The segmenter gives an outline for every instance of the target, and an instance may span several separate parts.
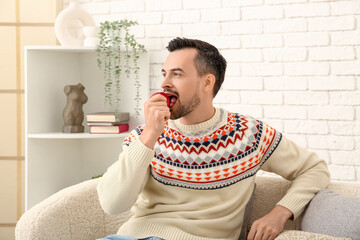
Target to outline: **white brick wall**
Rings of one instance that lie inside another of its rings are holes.
[[[346,77],[330,75],[331,76],[322,77],[318,77],[312,76],[308,78],[309,89],[312,90],[335,90],[333,91],[340,90],[355,90],[355,78],[351,76],[350,77]],[[358,87],[357,90],[359,89]]]
[[[285,5],[284,8],[285,12],[285,16],[288,18],[299,17],[313,17],[326,16],[330,15],[330,7],[328,3],[302,3],[300,4],[293,4]]]
[[[353,47],[348,46],[344,47],[340,46],[335,46],[337,47],[325,47],[309,48],[309,60],[319,61],[324,60],[355,60],[355,52]]]
[[[329,45],[330,41],[329,40],[329,33],[327,32],[308,32],[304,33],[294,33],[284,34],[285,44],[285,46],[292,47],[298,47],[321,46],[325,46]]]
[[[283,18],[283,8],[278,6],[261,6],[257,7],[245,7],[241,8],[242,16],[243,20],[260,19],[278,19]]]
[[[221,23],[222,29],[222,34],[227,35],[232,35],[257,34],[262,33],[263,29],[263,25],[262,25],[261,21],[237,21],[235,22],[225,22]]]
[[[215,105],[261,119],[283,132],[285,136],[316,153],[328,162],[333,179],[347,181],[360,182],[360,0],[253,0],[249,1],[241,0],[112,0],[81,0],[83,7],[92,14],[97,24],[101,21],[125,18],[137,21],[141,24],[132,30],[137,38],[144,44],[150,55],[150,86],[152,92],[159,90],[162,78],[161,69],[167,53],[165,48],[169,40],[177,36],[198,38],[211,43],[218,47],[229,62],[225,81],[220,92],[214,101]],[[64,0],[65,7],[70,0]]]

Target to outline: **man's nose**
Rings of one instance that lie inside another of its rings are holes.
[[[171,88],[172,84],[171,83],[171,78],[170,80],[169,76],[165,76],[167,77],[164,77],[163,82],[162,80],[161,88],[165,89],[166,88]]]

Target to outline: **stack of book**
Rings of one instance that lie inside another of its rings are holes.
[[[130,114],[127,112],[121,112],[117,113],[113,112],[94,112],[96,113],[91,113],[86,115],[87,120],[87,124],[90,128],[90,133],[93,134],[106,134],[108,133],[117,134],[128,131],[129,129],[129,124]]]

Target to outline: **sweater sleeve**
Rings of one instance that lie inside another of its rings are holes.
[[[291,185],[286,194],[277,204],[285,207],[293,213],[293,219],[295,219],[302,213],[306,206],[308,204],[318,191],[326,187],[329,183],[330,179],[330,175],[325,161],[320,159],[316,154],[305,149],[299,146],[279,133],[276,133],[280,136],[280,140],[276,148],[264,163],[261,168],[262,170],[275,173],[292,182]]]
[[[122,213],[130,209],[136,201],[138,196],[150,175],[150,171],[149,168],[151,159],[154,155],[154,150],[148,148],[142,143],[139,137],[141,133],[140,127],[131,132],[129,136],[123,141],[123,151],[121,152],[117,161],[109,167],[100,180],[97,187],[97,191],[100,203],[101,206],[106,213],[110,215],[114,215]]]

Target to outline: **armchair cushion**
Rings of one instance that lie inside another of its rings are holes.
[[[360,239],[360,198],[342,195],[326,189],[318,192],[309,204],[303,216],[301,223],[301,230],[309,232],[326,234],[338,237],[346,237],[354,239]]]
[[[78,240],[93,239],[104,237],[111,234],[116,233],[120,225],[130,217],[130,212],[125,213],[118,216],[109,216],[103,212],[99,203],[96,188],[99,179],[93,179],[64,189],[60,191],[31,208],[21,217],[17,224],[15,231],[15,236],[17,240],[51,240],[74,239]]]
[[[288,230],[290,231],[285,231],[283,232],[274,239],[277,240],[322,240],[352,240],[349,238],[341,238],[328,235],[313,233],[303,231],[295,230]]]

